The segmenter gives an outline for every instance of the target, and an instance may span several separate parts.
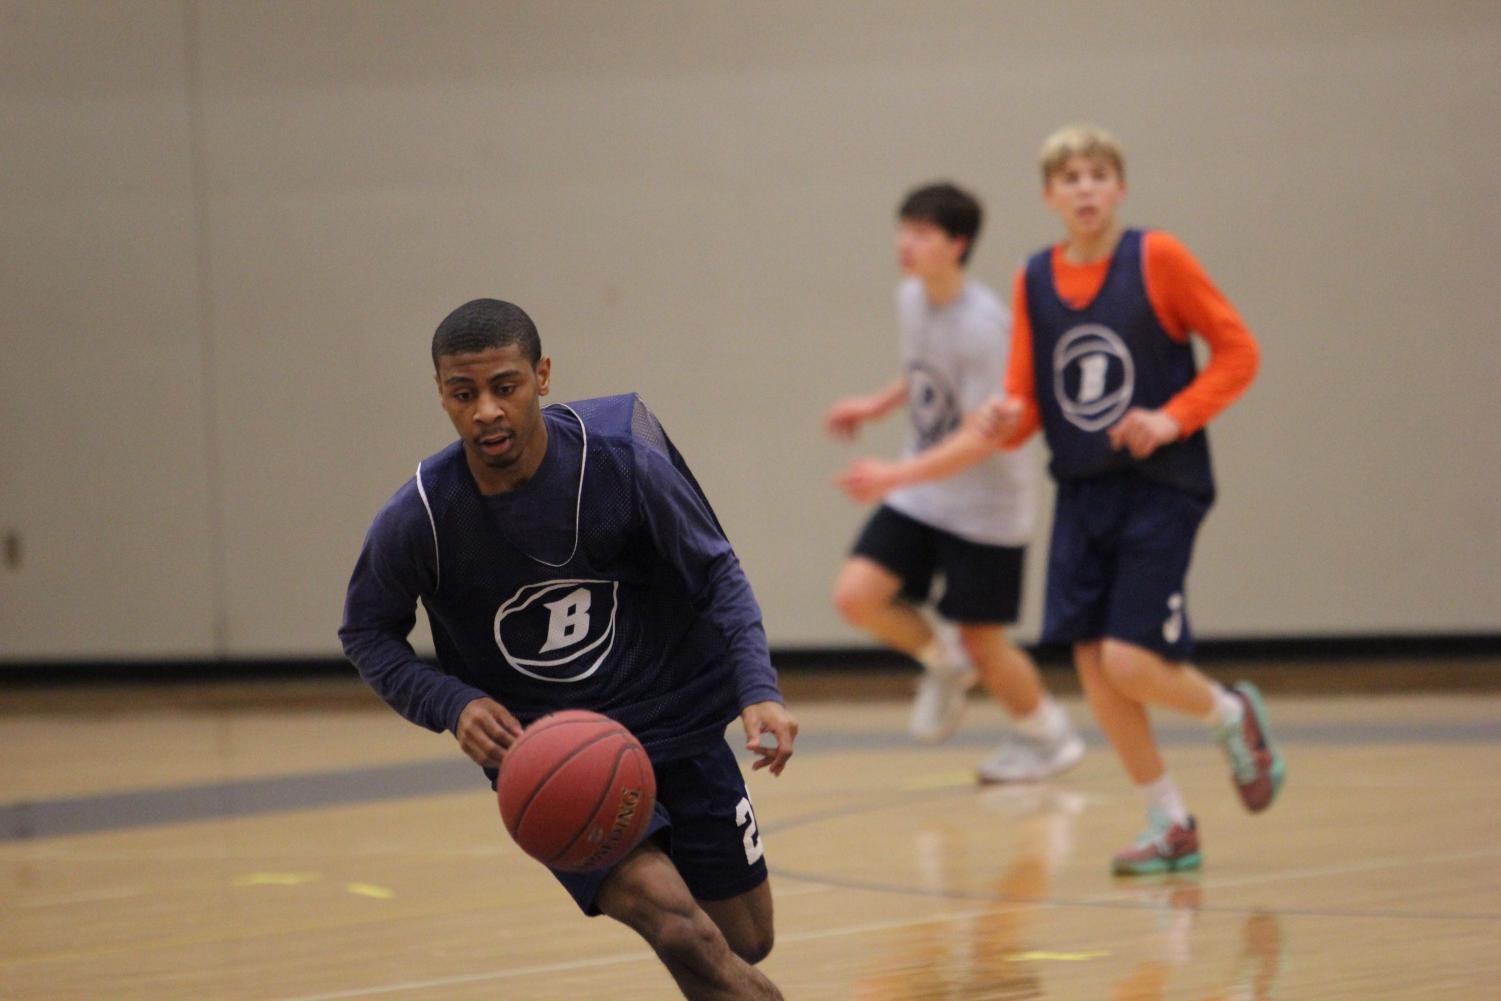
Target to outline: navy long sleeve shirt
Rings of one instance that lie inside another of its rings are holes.
[[[628,395],[547,407],[548,450],[531,480],[497,497],[480,495],[458,441],[423,462],[374,519],[350,582],[340,635],[346,654],[373,689],[405,718],[434,731],[455,729],[463,708],[475,698],[489,695],[526,723],[558,708],[587,708],[607,714],[631,729],[658,762],[685,756],[722,737],[724,726],[750,703],[781,700],[754,594],[705,496],[656,419],[636,396]],[[430,619],[438,665],[417,658],[408,640],[419,602]]]

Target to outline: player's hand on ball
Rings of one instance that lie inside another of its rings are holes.
[[[1181,436],[1181,428],[1177,421],[1163,411],[1131,408],[1120,421],[1108,430],[1108,435],[1113,448],[1119,450],[1125,447],[1135,459],[1145,459],[1163,445],[1176,441]]]
[[[752,771],[768,767],[773,775],[780,775],[793,753],[798,724],[795,718],[781,702],[767,701],[753,704],[742,710],[741,717],[747,738],[746,748],[760,757],[752,765]],[[764,745],[761,738],[765,734],[771,734],[776,742],[772,745]]]
[[[880,499],[899,485],[895,464],[875,459],[861,459],[852,463],[836,479],[837,485],[852,499],[859,502],[870,502]]]
[[[461,713],[455,735],[463,752],[482,767],[499,767],[505,754],[522,732],[522,725],[503,705],[489,698],[478,698],[467,704]]]

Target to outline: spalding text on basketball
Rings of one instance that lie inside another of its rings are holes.
[[[622,792],[620,804],[613,822],[607,834],[603,835],[599,844],[593,852],[581,863],[580,868],[586,870],[596,867],[600,860],[610,855],[630,827],[641,797],[641,789],[627,789]],[[590,840],[602,836],[597,828],[590,832]]]

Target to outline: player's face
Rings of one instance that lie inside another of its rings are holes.
[[[1096,237],[1108,232],[1115,223],[1117,209],[1127,193],[1124,180],[1112,164],[1105,160],[1076,155],[1065,162],[1062,167],[1049,177],[1044,192],[1045,203],[1062,219],[1069,235],[1082,238]]]
[[[540,463],[547,443],[539,399],[548,393],[550,359],[543,357],[535,367],[524,357],[518,344],[468,354],[446,355],[439,358],[436,379],[443,407],[464,444],[468,463],[482,487],[506,488],[530,476]]]
[[[896,247],[899,266],[904,274],[922,279],[934,278],[950,273],[958,266],[966,245],[966,239],[952,237],[938,225],[929,220],[903,220],[899,222],[896,240]]]

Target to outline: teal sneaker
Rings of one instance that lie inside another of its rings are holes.
[[[1164,815],[1154,810],[1149,813],[1149,827],[1132,846],[1115,855],[1112,861],[1112,872],[1116,875],[1141,875],[1199,869],[1202,861],[1196,824],[1191,816],[1184,824],[1173,823]]]
[[[1254,813],[1267,809],[1278,795],[1285,776],[1286,765],[1271,736],[1259,692],[1250,682],[1238,682],[1228,690],[1242,705],[1241,719],[1233,724],[1215,727],[1215,738],[1220,742],[1231,765],[1232,779],[1247,810]]]

